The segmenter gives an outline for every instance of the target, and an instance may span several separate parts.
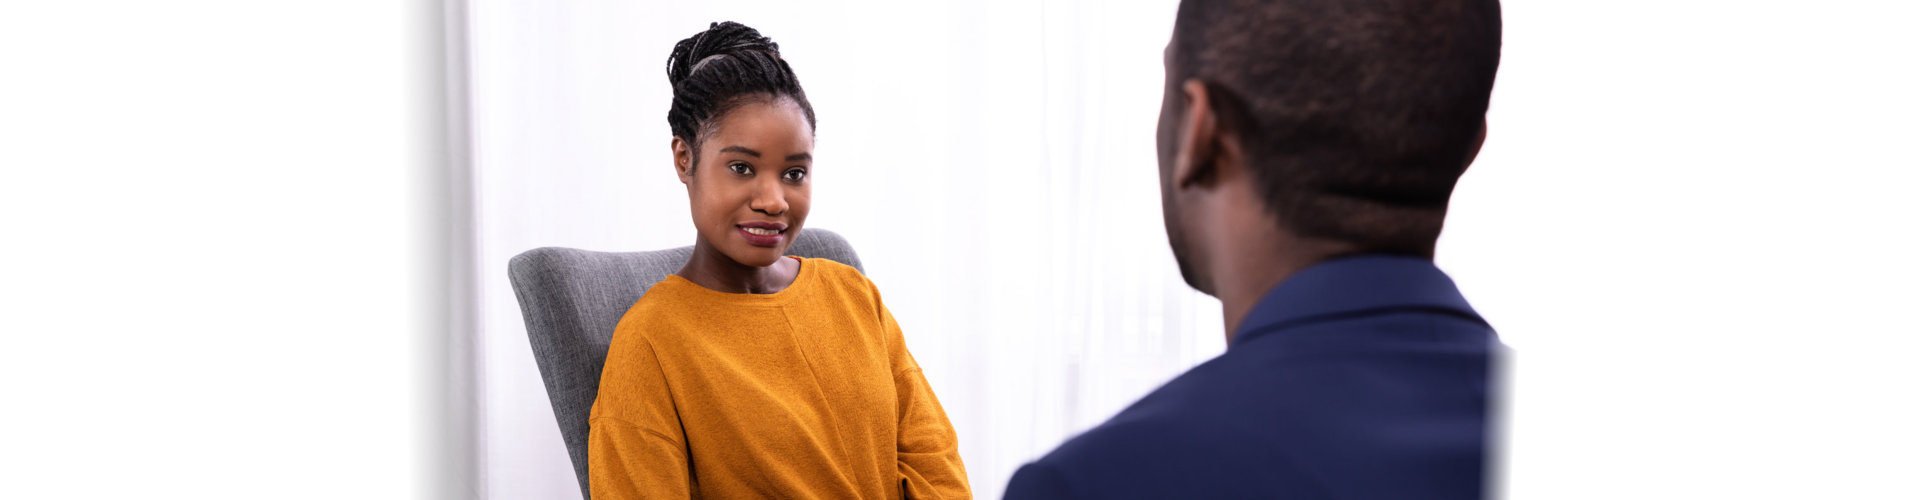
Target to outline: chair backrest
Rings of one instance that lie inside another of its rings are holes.
[[[588,416],[597,393],[601,373],[616,324],[650,287],[681,268],[690,257],[692,246],[653,251],[612,253],[553,247],[537,248],[513,257],[509,263],[510,279],[522,311],[532,348],[557,420],[584,494],[588,499],[587,452]],[[855,252],[842,236],[824,229],[804,228],[789,248],[789,255],[829,259],[864,270]]]

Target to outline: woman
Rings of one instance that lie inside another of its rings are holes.
[[[589,474],[593,498],[968,498],[970,493],[953,428],[903,342],[903,336],[872,283],[853,268],[830,260],[782,257],[802,228],[809,208],[814,113],[793,72],[772,41],[749,27],[726,21],[677,44],[667,64],[675,95],[668,117],[674,136],[670,144],[679,180],[687,186],[698,239],[684,268],[650,289],[618,324],[590,419]]]

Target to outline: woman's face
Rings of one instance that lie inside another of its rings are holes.
[[[676,137],[673,141],[676,168],[682,182],[688,186],[692,215],[700,240],[742,265],[765,267],[776,263],[799,233],[810,208],[810,174],[813,134],[800,107],[788,98],[777,98],[744,104],[720,118],[713,132],[702,140],[697,165],[690,168],[692,157],[688,144]]]

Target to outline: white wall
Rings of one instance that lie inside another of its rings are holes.
[[[0,476],[0,498],[405,498],[456,494],[453,445],[442,439],[446,302],[443,278],[445,174],[439,137],[439,12],[432,2],[323,2],[295,4],[242,1],[7,2],[0,5],[0,260]]]

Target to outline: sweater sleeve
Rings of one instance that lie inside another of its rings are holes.
[[[957,436],[943,409],[906,346],[902,331],[887,309],[882,304],[879,309],[882,324],[889,339],[889,348],[898,407],[897,468],[904,497],[911,499],[971,499],[970,487],[959,453]]]
[[[683,435],[663,371],[651,346],[642,338],[634,342],[617,343],[611,351],[603,373],[598,396],[591,412],[588,445],[588,469],[590,492],[594,500],[625,499],[690,498],[692,478]]]

